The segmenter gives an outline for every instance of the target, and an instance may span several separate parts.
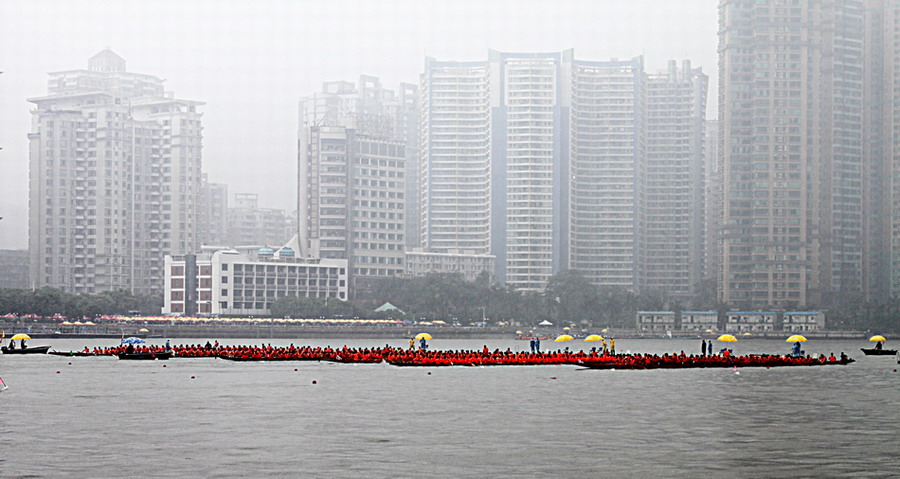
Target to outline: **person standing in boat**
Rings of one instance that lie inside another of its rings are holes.
[[[610,353],[611,355],[615,355],[616,354],[615,343],[615,338],[611,338],[610,343]]]
[[[165,352],[170,352],[171,350],[171,346],[170,341],[168,338],[165,344]]]
[[[535,338],[535,352],[538,353],[540,352],[540,338]]]
[[[608,352],[608,347],[605,339],[604,337],[601,341],[601,344],[602,352],[605,356]]]
[[[21,349],[26,349],[26,339],[22,338],[24,339],[21,339]],[[877,347],[877,349],[880,349],[880,347]]]
[[[701,356],[706,356],[706,343],[705,339],[701,341]]]
[[[535,352],[535,338],[531,338],[530,343],[530,350],[532,354]]]
[[[713,344],[711,339],[707,344],[708,357],[709,356],[713,356]]]

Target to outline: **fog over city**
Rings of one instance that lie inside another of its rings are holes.
[[[775,477],[898,477],[900,406],[900,0],[0,0],[0,402],[5,413],[0,477],[116,477],[124,472],[151,477]]]
[[[441,60],[484,61],[490,48],[504,52],[559,52],[573,47],[576,58],[590,60],[629,59],[642,54],[648,74],[665,68],[667,59],[689,59],[710,77],[707,118],[716,118],[717,0],[489,1],[265,1],[5,1],[0,7],[0,155],[0,249],[27,249],[28,213],[28,139],[33,105],[25,99],[47,95],[48,73],[87,68],[87,59],[108,47],[127,61],[127,71],[161,77],[176,97],[203,102],[202,163],[210,182],[227,183],[230,193],[257,193],[261,207],[296,210],[297,174],[298,100],[321,90],[321,83],[329,81],[356,81],[361,74],[379,77],[385,88],[394,89],[401,82],[417,84],[427,55]]]

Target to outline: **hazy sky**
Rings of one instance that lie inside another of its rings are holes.
[[[581,1],[549,0],[475,0],[431,1],[419,0],[209,1],[3,0],[0,4],[0,102],[0,217],[0,248],[27,248],[28,166],[29,98],[46,94],[47,72],[87,68],[87,59],[107,46],[127,60],[127,70],[166,78],[166,88],[181,98],[204,101],[203,165],[211,181],[229,184],[229,194],[241,192],[259,193],[261,207],[295,210],[298,113],[298,98],[319,90],[322,82],[337,80],[355,81],[360,74],[379,76],[386,87],[394,89],[399,82],[417,82],[426,55],[448,60],[485,60],[488,48],[504,51],[557,51],[572,47],[578,60],[624,59],[643,54],[648,72],[664,68],[667,59],[690,59],[710,76],[709,115],[715,111],[717,0],[603,0]]]

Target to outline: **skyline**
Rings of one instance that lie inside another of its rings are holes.
[[[659,0],[591,2],[492,2],[485,5],[467,1],[451,3],[395,1],[373,4],[351,1],[322,5],[282,1],[266,3],[260,9],[245,2],[194,2],[176,6],[184,15],[166,16],[175,2],[157,2],[152,9],[137,2],[114,3],[6,2],[0,8],[0,72],[0,162],[4,166],[0,178],[0,249],[26,248],[28,156],[29,109],[26,98],[46,95],[48,72],[85,68],[87,58],[108,46],[128,61],[127,71],[161,76],[167,91],[175,90],[180,97],[204,102],[203,164],[211,182],[228,184],[231,193],[259,193],[261,207],[295,210],[299,99],[318,90],[323,82],[338,80],[354,81],[360,74],[379,76],[386,88],[395,89],[400,82],[417,82],[427,55],[445,60],[480,60],[489,48],[509,52],[575,50],[579,57],[600,60],[644,55],[647,73],[663,69],[668,59],[689,59],[710,76],[710,90],[716,91],[716,0],[671,3]],[[706,116],[715,111],[715,96],[711,94]],[[514,20],[496,27],[496,20],[510,17],[515,11]],[[22,20],[41,17],[39,23]]]

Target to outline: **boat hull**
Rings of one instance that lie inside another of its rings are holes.
[[[53,355],[59,356],[78,357],[82,357],[93,356],[93,353],[88,353],[81,351],[49,351],[48,354]]]
[[[869,349],[861,348],[861,351],[866,355],[893,355],[897,354],[897,350],[885,349]]]
[[[23,349],[10,349],[4,346],[0,350],[4,354],[47,354],[51,346],[46,346],[30,347]]]
[[[120,353],[117,355],[120,360],[169,360],[172,356],[172,352],[159,352],[157,353]]]

